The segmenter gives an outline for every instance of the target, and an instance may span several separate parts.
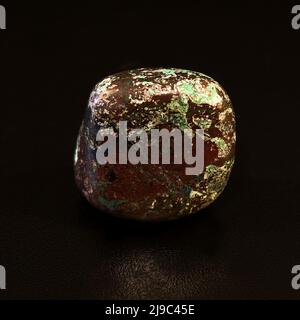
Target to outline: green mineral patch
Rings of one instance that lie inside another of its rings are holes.
[[[212,121],[211,119],[198,118],[194,117],[192,119],[193,123],[199,127],[200,128],[204,130],[206,130],[210,128]]]
[[[195,90],[194,85],[192,82],[183,82],[178,85],[178,87],[179,91],[184,94],[191,98],[197,98],[198,94],[199,94],[198,90]]]
[[[187,97],[189,99],[196,104],[207,104],[215,106],[216,105],[220,102],[222,101],[222,99],[219,95],[216,88],[216,84],[212,83],[209,84],[206,88],[202,88],[200,84],[196,80],[192,80],[186,81],[179,82],[177,85],[178,90],[182,95]]]
[[[106,207],[110,209],[114,209],[120,205],[121,204],[127,201],[123,200],[119,200],[115,199],[111,200],[108,200],[103,197],[100,196],[99,199],[100,203]]]
[[[188,104],[183,101],[180,99],[175,99],[177,100],[173,100],[169,103],[167,105],[171,110],[177,112],[185,114],[188,110]]]
[[[209,94],[207,98],[208,103],[213,103],[217,100],[220,100],[220,97],[217,91],[216,86],[214,83],[210,83],[207,87],[206,90],[208,90]]]
[[[188,129],[189,127],[187,119],[186,114],[188,110],[188,104],[183,101],[181,100],[183,99],[175,99],[168,103],[167,106],[172,113],[170,115],[170,121],[176,126],[183,130],[184,129]]]
[[[228,146],[225,141],[221,138],[217,137],[214,138],[210,140],[215,143],[217,145],[218,149],[218,156],[221,157],[225,157],[227,154],[229,150]]]
[[[184,129],[188,129],[189,127],[187,120],[187,118],[183,115],[179,113],[173,113],[175,114],[171,114],[169,118],[170,122],[182,130]]]
[[[160,69],[159,71],[166,75],[176,75],[176,74],[175,70],[171,69]]]
[[[204,175],[205,179],[206,179],[210,177],[216,173],[220,168],[217,166],[210,164],[212,165],[208,165],[205,170],[205,177]]]

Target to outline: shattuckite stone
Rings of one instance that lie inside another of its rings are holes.
[[[79,133],[75,155],[75,177],[78,187],[89,202],[97,208],[117,216],[140,220],[169,220],[193,214],[206,207],[218,197],[226,186],[234,160],[234,154],[236,138],[235,131],[235,120],[231,102],[229,97],[222,87],[210,77],[198,72],[179,69],[161,69],[141,69],[126,71],[107,77],[97,84],[91,94],[84,118]],[[170,130],[174,128],[185,129],[204,129],[205,136],[204,145],[204,171],[199,175],[185,175],[186,164],[172,164],[167,165],[159,164],[111,164],[99,165],[96,159],[96,150],[99,143],[96,139],[96,134],[100,128],[115,128],[120,121],[127,121],[128,130],[142,128],[148,133],[152,128],[159,129],[166,128]]]

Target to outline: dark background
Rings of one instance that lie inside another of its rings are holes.
[[[60,2],[0,1],[7,9],[7,30],[0,30],[0,189],[0,263],[7,269],[7,290],[0,292],[0,298],[51,299],[179,298],[184,299],[300,299],[300,291],[293,290],[290,283],[292,266],[300,263],[300,231],[299,188],[300,184],[299,143],[300,92],[299,87],[300,63],[300,30],[296,31],[291,28],[291,9],[295,3],[282,2],[227,2],[203,1],[159,2],[143,1],[132,3],[126,1]],[[91,89],[103,77],[118,71],[138,67],[178,67],[204,72],[220,82],[232,98],[236,114],[238,139],[236,162],[227,188],[213,205],[192,217],[168,223],[154,224],[140,223],[112,218],[94,209],[82,199],[74,183],[72,163],[76,137]]]

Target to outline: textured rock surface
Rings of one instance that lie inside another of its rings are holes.
[[[223,190],[227,182],[234,160],[235,138],[235,123],[233,110],[229,97],[219,84],[211,78],[198,72],[179,69],[139,69],[122,72],[108,77],[96,85],[90,97],[89,104],[80,129],[75,154],[75,176],[78,187],[91,204],[102,210],[118,216],[143,220],[169,220],[194,213],[207,206],[215,200]],[[160,129],[165,128],[169,129],[178,128],[204,129],[205,137],[204,172],[197,176],[190,176],[185,174],[185,165],[172,164],[168,165],[138,164],[113,164],[99,165],[96,160],[96,151],[98,144],[96,140],[96,134],[100,128],[116,128],[117,123],[126,119],[128,123],[128,129],[141,128],[148,132],[153,128]]]

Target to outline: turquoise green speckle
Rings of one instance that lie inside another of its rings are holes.
[[[186,115],[186,114],[188,110],[188,104],[183,101],[180,99],[175,99],[177,100],[173,100],[169,103],[167,105],[170,111],[175,112],[170,114],[170,121],[181,129],[187,129],[189,128],[188,121]]]
[[[199,105],[202,104],[216,105],[217,104],[222,100],[217,91],[216,86],[215,84],[211,83],[204,89],[201,91],[201,87],[198,83],[199,88],[196,87],[196,82],[189,81],[185,81],[178,84],[177,85],[178,90],[180,93],[188,98],[194,103]]]
[[[175,70],[169,69],[161,69],[160,72],[164,73],[162,74],[171,75],[176,75],[176,74]]]
[[[210,176],[212,174],[213,174],[218,171],[219,167],[215,165],[211,165],[213,164],[209,165],[208,165],[205,170],[206,173]]]
[[[99,199],[100,203],[106,207],[110,209],[114,209],[120,205],[122,203],[127,202],[123,200],[118,200],[114,199],[110,201],[106,199],[105,198],[100,196]]]
[[[210,128],[212,121],[211,119],[193,119],[193,123],[197,125],[200,128],[204,130],[206,130]]]
[[[219,157],[223,157],[226,156],[226,155],[228,151],[228,146],[224,140],[225,139],[223,139],[219,137],[216,137],[210,140],[215,143],[217,146],[219,150]]]

